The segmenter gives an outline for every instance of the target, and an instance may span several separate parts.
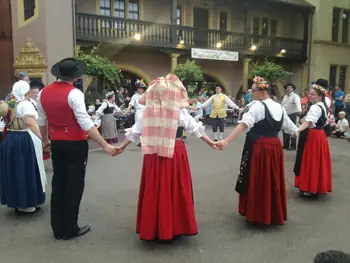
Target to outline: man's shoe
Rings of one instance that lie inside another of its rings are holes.
[[[79,228],[76,234],[71,236],[67,236],[63,237],[63,240],[68,240],[82,236],[88,233],[91,229],[91,227],[89,226],[85,226],[83,227],[79,227]]]

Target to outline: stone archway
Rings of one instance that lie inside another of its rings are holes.
[[[224,79],[219,77],[218,75],[208,71],[202,70],[204,76],[205,75],[206,75],[214,80],[215,80],[215,82],[221,86],[222,86],[222,89],[225,90],[225,93],[230,96],[231,95],[231,91],[228,84]]]
[[[143,79],[146,84],[150,83],[152,79],[150,77],[147,73],[133,66],[124,64],[116,64],[117,68],[120,70],[128,72],[137,76],[138,76]]]
[[[46,77],[47,65],[44,58],[41,54],[40,50],[34,46],[30,39],[28,39],[25,45],[21,50],[16,57],[15,62],[13,66],[15,70],[16,76],[21,72],[26,72],[31,79],[40,79],[45,86],[46,82]]]

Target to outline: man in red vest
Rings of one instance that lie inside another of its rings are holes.
[[[86,67],[85,63],[72,58],[68,58],[59,62],[52,67],[51,72],[58,80],[45,87],[39,94],[37,101],[37,106],[39,117],[39,123],[45,149],[50,145],[48,138],[48,129],[50,134],[53,170],[51,204],[51,224],[55,238],[67,240],[83,235],[90,231],[90,226],[78,227],[78,220],[79,208],[84,189],[85,174],[88,155],[88,148],[87,135],[98,143],[103,148],[105,152],[111,156],[116,156],[119,152],[115,147],[107,143],[101,136],[87,112],[84,99],[84,94],[78,89],[73,86],[74,81],[83,75]]]

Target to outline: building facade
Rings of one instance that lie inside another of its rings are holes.
[[[315,12],[313,16],[312,23],[311,53],[310,60],[310,75],[311,81],[315,81],[318,78],[324,78],[329,80],[331,86],[339,85],[344,90],[348,92],[350,91],[350,72],[349,68],[350,64],[350,0],[333,0],[329,1],[319,0],[306,0],[315,6]]]
[[[340,84],[345,88],[349,87],[348,69],[350,52],[349,46],[345,40],[349,22],[348,15],[350,0],[334,0],[330,1],[316,0],[59,0],[11,0],[13,52],[13,74],[24,70],[33,78],[40,78],[46,84],[54,80],[48,69],[57,61],[73,54],[74,47],[78,44],[86,48],[101,43],[101,51],[113,61],[123,73],[148,81],[172,71],[178,63],[182,63],[189,59],[194,59],[201,67],[207,81],[216,83],[233,95],[241,88],[248,89],[249,68],[252,62],[261,61],[267,58],[280,64],[287,70],[293,73],[285,82],[291,81],[300,89],[306,89],[310,82],[320,77],[329,79],[332,84]],[[279,83],[279,94],[283,93],[283,83]],[[5,86],[1,89],[8,91],[11,87]],[[333,29],[338,27],[337,36]]]

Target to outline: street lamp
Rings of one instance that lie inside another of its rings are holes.
[[[286,53],[286,49],[282,49],[280,52],[281,54],[285,54]]]
[[[141,34],[140,33],[136,33],[134,36],[134,38],[136,41],[140,41],[141,39]]]
[[[250,50],[254,51],[258,48],[257,47],[256,45],[252,45],[250,49]]]
[[[222,43],[220,42],[219,41],[216,45],[217,48],[221,48],[222,47]]]

